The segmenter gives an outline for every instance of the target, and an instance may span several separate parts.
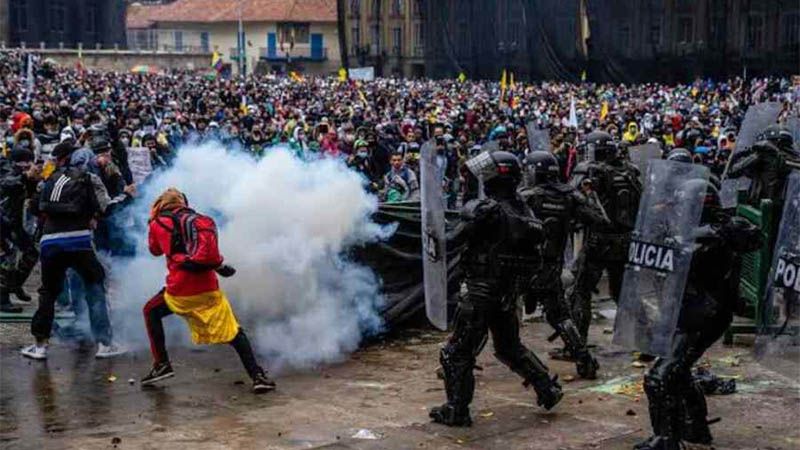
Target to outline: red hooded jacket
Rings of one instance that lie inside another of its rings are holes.
[[[173,222],[169,217],[161,216],[156,216],[149,224],[148,242],[150,252],[155,256],[166,255],[168,273],[166,279],[166,292],[174,296],[190,296],[220,289],[216,272],[212,270],[197,272],[188,271],[181,268],[180,264],[187,260],[187,254],[171,254],[171,245]]]

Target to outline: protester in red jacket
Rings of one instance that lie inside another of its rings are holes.
[[[168,273],[165,287],[144,305],[143,311],[154,360],[153,369],[141,381],[142,385],[151,385],[158,381],[174,376],[166,349],[162,318],[174,313],[186,319],[191,329],[193,342],[197,344],[227,343],[234,347],[253,382],[253,391],[258,394],[275,389],[275,384],[258,364],[247,336],[239,326],[228,300],[220,289],[217,274],[232,276],[235,272],[234,268],[222,264],[223,260],[218,248],[216,227],[212,219],[189,209],[185,195],[176,189],[170,188],[160,195],[151,208],[148,242],[151,253],[155,256],[165,255],[167,263]]]

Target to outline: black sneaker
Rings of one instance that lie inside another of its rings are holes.
[[[165,362],[154,365],[150,373],[141,379],[141,386],[147,386],[152,385],[159,381],[169,378],[174,376],[174,372],[169,362]]]
[[[262,372],[253,377],[253,385],[252,389],[254,394],[262,394],[274,390],[276,387],[276,383],[268,376],[266,372]]]

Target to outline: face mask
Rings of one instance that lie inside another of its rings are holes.
[[[124,138],[120,139],[121,143],[126,147],[128,147],[130,144],[130,139],[128,138]]]
[[[368,156],[368,151],[364,150],[360,150],[356,153],[359,158],[366,159]]]

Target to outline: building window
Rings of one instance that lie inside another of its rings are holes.
[[[361,9],[361,1],[359,0],[350,0],[350,12],[351,16],[356,18],[360,17]]]
[[[380,15],[381,6],[380,4],[381,0],[372,0],[370,14],[371,18],[378,18]]]
[[[289,44],[293,43],[298,44],[309,44],[310,34],[309,30],[310,28],[309,23],[278,23],[278,36],[280,42]]]
[[[183,32],[178,30],[179,31],[174,31],[174,50],[179,52],[184,50],[183,49]]]
[[[401,16],[403,13],[403,0],[391,0],[391,11],[392,15],[397,16]]]
[[[27,0],[11,0],[9,6],[10,20],[10,24],[14,27],[16,32],[26,32],[28,29]]]
[[[655,23],[650,26],[650,44],[656,46],[660,46],[662,43],[662,30],[661,23]]]
[[[797,48],[800,44],[800,14],[796,13],[791,14],[786,14],[783,18],[782,22],[781,44],[786,48],[792,49]]]
[[[65,29],[65,9],[64,0],[51,0],[50,5],[50,28],[52,32],[63,33]]]
[[[209,36],[209,32],[201,32],[200,35],[200,43],[201,51],[206,53],[210,52]]]
[[[692,43],[694,40],[694,21],[693,17],[680,17],[678,20],[678,25],[677,32],[678,30],[677,43]]]
[[[86,0],[85,28],[86,33],[92,34],[96,33],[97,29],[98,8],[96,2],[93,0]]]
[[[393,51],[395,55],[400,55],[402,52],[403,45],[402,28],[396,27],[392,29]]]
[[[509,21],[508,26],[509,40],[512,42],[521,43],[521,23],[516,21]]]
[[[422,7],[422,0],[410,0],[412,3],[412,13],[415,17],[419,17],[421,15]]]
[[[372,53],[376,55],[379,54],[380,29],[378,25],[374,25],[370,27],[371,41],[370,43],[372,48]]]
[[[747,37],[747,48],[750,50],[757,50],[763,48],[764,20],[763,16],[753,15],[748,17],[746,39]]]
[[[414,37],[415,45],[420,46],[425,46],[425,41],[424,28],[421,23],[415,23],[414,26]]]
[[[620,25],[617,31],[617,46],[620,53],[626,55],[630,52],[631,39],[631,29],[629,25]]]

